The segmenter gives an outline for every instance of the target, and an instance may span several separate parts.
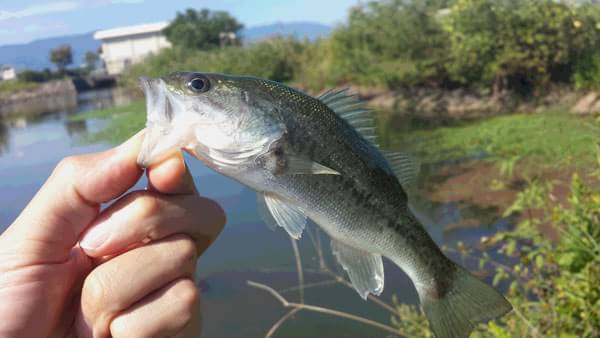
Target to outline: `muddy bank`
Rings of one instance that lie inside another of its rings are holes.
[[[77,92],[72,80],[60,80],[52,81],[41,84],[38,88],[31,90],[18,92],[5,97],[0,97],[0,118],[5,118],[20,115],[33,115],[59,111],[73,111],[77,106]]]
[[[532,169],[533,165],[529,163],[520,163],[515,168],[515,175],[511,177],[502,176],[498,164],[490,161],[477,160],[451,165],[446,165],[433,172],[425,184],[425,193],[430,200],[436,202],[455,202],[461,205],[475,206],[483,210],[493,211],[499,218],[510,207],[517,197],[518,193],[524,191],[532,181],[547,182],[552,182],[552,185],[546,196],[550,204],[549,208],[560,205],[567,206],[569,197],[571,180],[575,173],[579,173],[583,181],[590,186],[597,184],[588,173],[572,168],[565,168],[549,167]],[[459,228],[470,228],[481,224],[474,218],[466,217],[459,223],[449,225],[446,230],[451,230]],[[551,226],[548,222],[542,222],[540,226],[541,230],[554,240],[559,239],[559,231]],[[532,217],[537,218],[543,215],[543,210],[533,209],[528,212],[514,216],[516,222]]]

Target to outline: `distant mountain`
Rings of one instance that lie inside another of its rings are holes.
[[[324,37],[330,34],[332,27],[323,24],[310,22],[289,22],[287,23],[277,23],[266,25],[256,26],[245,28],[240,32],[245,42],[252,42],[279,35],[287,36],[291,35],[301,39],[306,38],[310,40],[314,40],[319,37]]]
[[[100,42],[93,39],[93,32],[82,34],[65,36],[36,40],[26,44],[0,46],[0,65],[10,65],[20,69],[33,69],[40,70],[46,68],[55,68],[49,60],[50,50],[66,43],[72,47],[74,65],[80,65],[84,63],[84,56],[87,51],[96,51],[100,46]]]
[[[84,63],[84,56],[87,51],[95,51],[100,47],[101,42],[93,39],[93,32],[82,34],[65,36],[36,40],[26,44],[0,46],[0,65],[10,65],[20,69],[30,69],[41,70],[45,68],[55,68],[49,61],[49,56],[50,50],[58,46],[66,44],[71,45],[74,55],[74,65],[80,65]],[[321,36],[327,36],[333,29],[329,26],[317,23],[307,22],[291,22],[289,23],[277,23],[268,25],[249,27],[242,30],[241,34],[246,42],[254,42],[263,39],[279,35],[292,35],[298,38],[306,38],[313,40]]]

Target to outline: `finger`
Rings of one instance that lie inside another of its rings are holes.
[[[192,280],[183,278],[172,282],[161,288],[119,314],[110,322],[110,332],[113,338],[132,337],[170,337],[174,336],[190,326],[195,326],[195,330],[187,337],[198,337],[200,333],[200,325],[192,325],[194,321],[198,321],[200,298],[199,291]]]
[[[84,282],[81,297],[81,322],[78,326],[82,335],[87,336],[91,333],[93,337],[108,337],[110,323],[121,311],[125,310],[148,295],[172,281],[184,277],[193,278],[194,274],[196,258],[196,249],[194,244],[188,236],[182,235],[176,235],[163,240],[145,245],[117,256],[94,269],[88,276]]]
[[[98,212],[100,203],[106,202],[120,195],[133,185],[138,179],[142,172],[136,163],[136,157],[140,146],[142,133],[138,133],[122,145],[104,152],[78,156],[69,157],[61,161],[50,177],[11,227],[9,236],[15,235],[19,239],[38,244],[51,243],[52,245],[38,245],[42,251],[44,246],[52,250],[42,253],[49,259],[63,260],[67,258],[71,249],[75,244],[81,233],[90,222],[94,219]]]
[[[225,214],[221,208],[216,202],[196,195],[165,195],[150,191],[136,191],[126,195],[101,213],[81,239],[80,245],[90,257],[100,257],[118,253],[137,244],[161,239],[177,233],[184,233],[192,237],[196,243],[198,254],[202,253],[216,238],[222,230],[225,223]]]
[[[197,193],[192,176],[187,169],[183,156],[181,152],[174,153],[174,155],[152,167],[148,168],[147,175],[150,189],[167,194],[190,194]]]

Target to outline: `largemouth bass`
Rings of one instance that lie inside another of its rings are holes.
[[[356,291],[365,299],[369,293],[379,295],[384,287],[383,257],[387,257],[409,276],[417,289],[421,304],[436,337],[467,337],[475,325],[500,316],[511,310],[511,306],[503,296],[445,256],[409,209],[406,189],[416,174],[416,167],[410,157],[397,153],[383,153],[375,144],[373,118],[358,99],[344,91],[330,91],[316,98],[279,83],[258,78],[190,72],[179,72],[157,79],[142,79],[147,101],[147,131],[138,162],[143,166],[148,166],[183,148],[211,168],[257,191],[258,204],[268,216],[268,220],[282,227],[295,239],[300,237],[308,219],[312,220],[330,236],[332,249],[338,261],[346,271]]]

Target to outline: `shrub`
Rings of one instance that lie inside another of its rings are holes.
[[[355,7],[351,10],[347,24],[340,26],[331,36],[332,59],[344,80],[366,84],[385,84],[390,85],[413,84],[433,79],[437,82],[444,82],[445,77],[443,67],[436,66],[443,62],[447,38],[439,23],[436,13],[446,3],[442,1],[409,2],[398,0],[389,0],[385,1],[370,2],[365,5]]]
[[[600,52],[591,52],[582,56],[575,64],[573,75],[573,83],[577,89],[583,89],[600,90]]]
[[[493,85],[496,91],[508,88],[528,91],[537,86],[543,86],[551,80],[554,73],[570,68],[577,57],[588,50],[600,47],[597,22],[600,22],[600,13],[597,6],[571,4],[564,2],[549,0],[530,0],[526,1],[514,0],[459,0],[451,9],[450,13],[444,21],[444,26],[450,37],[450,60],[447,66],[453,79],[463,84],[482,83],[488,86]]]
[[[176,71],[188,71],[215,72],[255,76],[285,82],[295,77],[305,49],[309,43],[290,38],[278,37],[243,47],[229,47],[207,51],[202,51],[190,49],[174,48],[163,50],[159,54],[149,57],[145,62],[132,66],[121,79],[129,86],[137,86],[137,79],[141,76],[160,76]]]

